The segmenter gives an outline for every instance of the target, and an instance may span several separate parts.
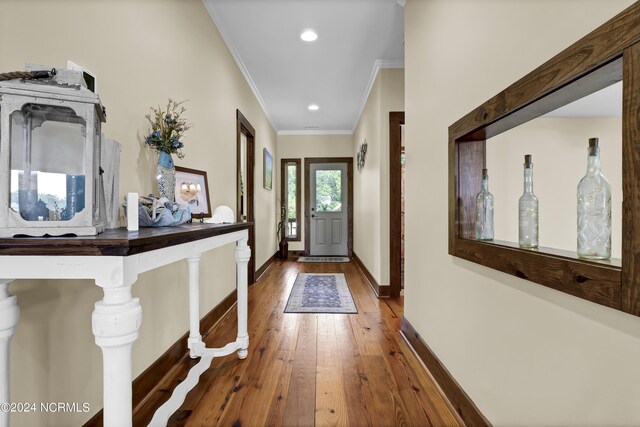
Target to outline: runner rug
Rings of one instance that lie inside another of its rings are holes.
[[[334,273],[325,274],[299,273],[294,283],[286,306],[284,312],[287,313],[358,313],[344,275],[343,273],[332,274]]]
[[[314,257],[304,257],[304,256],[298,258],[298,262],[319,262],[317,263],[324,262],[350,262],[350,259],[347,257],[322,257],[318,256]]]

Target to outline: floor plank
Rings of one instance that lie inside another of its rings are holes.
[[[197,387],[190,392],[181,407],[169,420],[169,426],[326,426],[330,425],[377,426],[459,426],[463,425],[430,376],[415,357],[398,333],[402,316],[402,300],[380,300],[376,298],[365,278],[353,263],[299,263],[292,261],[277,261],[249,291],[249,323],[250,345],[248,358],[242,361],[231,355],[214,359],[210,369],[203,374]],[[317,273],[344,273],[359,312],[355,314],[296,314],[283,311],[298,272]],[[134,413],[134,426],[147,425],[156,408],[168,399],[173,389],[187,374],[188,370],[195,362],[186,357],[160,381],[155,390]],[[234,307],[204,339],[208,346],[221,346],[235,339],[237,314]]]
[[[315,422],[316,426],[345,426],[349,424],[346,402],[344,392],[341,358],[337,357],[340,345],[337,340],[335,322],[334,323],[335,314],[318,314],[318,341],[316,379],[316,397]]]

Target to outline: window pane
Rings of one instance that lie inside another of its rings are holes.
[[[84,120],[70,108],[37,104],[26,104],[21,111],[14,111],[11,116],[10,138],[11,142],[10,186],[11,208],[20,214],[23,219],[29,221],[69,221],[85,207],[85,168],[84,163],[85,151],[84,136],[86,132]]]
[[[342,175],[341,170],[316,170],[316,212],[341,212],[341,199]]]
[[[296,222],[297,218],[297,211],[298,211],[296,195],[298,183],[296,181],[296,163],[288,163],[286,168],[287,178],[287,218],[286,237],[296,237],[297,233],[297,226]]]

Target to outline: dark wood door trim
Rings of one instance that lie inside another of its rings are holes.
[[[237,160],[236,177],[237,199],[237,208],[236,212],[239,216],[240,208],[240,182],[239,175],[241,158],[240,153],[241,134],[244,134],[247,140],[247,163],[246,167],[247,171],[246,183],[247,213],[247,222],[255,222],[254,203],[254,178],[255,156],[255,131],[253,127],[240,110],[236,110],[237,146]],[[252,251],[252,255],[248,264],[248,283],[251,284],[255,282],[255,257],[256,253],[255,242],[255,226],[249,229],[249,235],[248,244]]]
[[[284,158],[280,160],[281,164],[281,175],[280,173],[281,189],[280,197],[281,199],[281,209],[285,204],[285,200],[287,200],[288,194],[287,182],[285,182],[286,171],[285,165],[288,163],[296,163],[296,196],[297,214],[296,218],[297,222],[297,233],[295,237],[287,237],[286,241],[301,241],[301,232],[300,221],[302,216],[301,193],[301,158]]]
[[[401,131],[401,127],[405,122],[405,112],[389,112],[389,165],[390,185],[389,189],[390,229],[390,293],[392,298],[399,298],[401,291],[401,280],[402,274],[401,267],[402,261],[401,257],[402,247],[402,208],[401,204],[402,192],[402,179],[401,154],[402,150]]]
[[[348,255],[351,259],[353,252],[353,157],[334,157],[332,158],[305,158],[305,202],[304,207],[305,227],[305,255],[310,256],[310,217],[309,213],[310,199],[310,165],[316,163],[347,163],[348,211]]]

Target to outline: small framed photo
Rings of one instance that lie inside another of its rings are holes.
[[[191,209],[192,216],[195,218],[208,218],[212,216],[208,187],[207,175],[206,171],[203,171],[175,166],[176,185],[175,192],[175,202],[181,204],[188,205]]]
[[[263,186],[265,189],[272,190],[273,178],[273,160],[271,155],[265,147],[263,150]]]

